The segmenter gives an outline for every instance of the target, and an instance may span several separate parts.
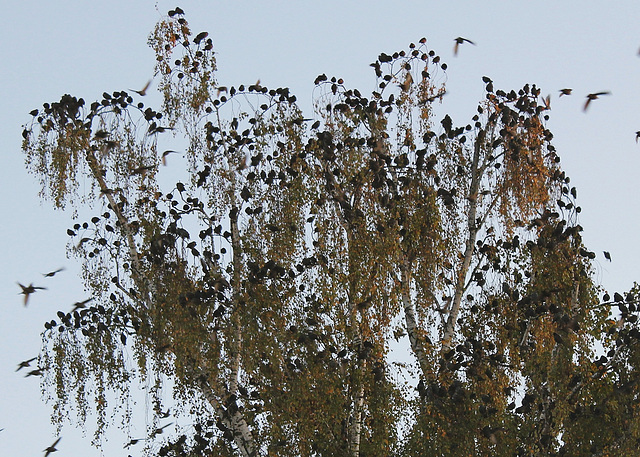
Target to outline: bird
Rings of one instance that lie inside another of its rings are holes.
[[[611,263],[611,256],[609,252],[607,251],[603,251],[605,259],[609,260]]]
[[[73,310],[71,311],[76,311],[79,309],[81,309],[86,308],[86,304],[94,299],[93,298],[92,296],[91,298],[81,301],[76,302],[71,306],[73,306]]]
[[[459,45],[465,43],[463,42],[467,42],[473,45],[475,45],[476,44],[472,41],[468,39],[462,37],[458,37],[454,39],[455,43],[454,48],[454,56],[456,56],[458,52],[458,49]]]
[[[564,95],[571,95],[572,91],[572,89],[570,88],[564,88],[559,90],[560,94],[559,97],[561,97]]]
[[[26,307],[28,303],[28,301],[30,294],[34,293],[38,290],[46,290],[46,288],[42,287],[34,286],[32,282],[29,286],[25,286],[18,282],[17,284],[21,287],[22,291],[20,294],[24,295],[24,306]]]
[[[640,139],[640,131],[637,131],[635,132],[636,136],[636,142],[637,144],[639,137]]]
[[[545,110],[549,110],[552,108],[550,107],[551,101],[551,95],[547,95],[549,96],[542,98],[542,100],[544,107]]]
[[[163,433],[163,429],[173,424],[173,422],[171,422],[161,427],[155,429],[151,434],[151,438]]]
[[[601,91],[603,92],[591,93],[587,95],[587,100],[584,106],[583,111],[586,111],[591,101],[594,100],[598,99],[599,96],[604,95],[608,95],[612,94],[608,91]]]
[[[164,151],[161,158],[163,166],[165,166],[167,165],[166,156],[172,153],[178,153],[178,151],[172,150],[167,150],[165,151]]]
[[[144,174],[148,171],[154,169],[154,166],[139,166],[131,171],[131,175],[136,175],[140,174],[140,175]]]
[[[42,369],[35,369],[30,371],[23,377],[38,376],[42,376],[43,374],[43,373]]]
[[[52,452],[56,452],[57,450],[55,446],[58,444],[61,439],[61,437],[57,437],[59,438],[50,446],[43,450],[44,453],[45,451],[44,457],[48,457]]]
[[[404,82],[398,85],[401,89],[401,90],[406,92],[410,89],[412,82],[413,84],[413,79],[411,73],[407,72],[405,78]]]
[[[152,80],[149,80],[144,87],[140,90],[139,91],[137,90],[129,89],[132,91],[140,95],[141,96],[145,96],[146,94],[146,92],[149,87]]]
[[[52,277],[56,275],[56,274],[65,270],[65,269],[66,268],[62,267],[58,269],[53,271],[48,272],[43,274],[44,277]]]
[[[37,357],[33,357],[33,358],[23,361],[18,364],[18,368],[15,370],[16,372],[22,369],[23,368],[29,367],[31,362],[37,359]]]
[[[140,441],[144,440],[144,438],[139,438],[141,439],[132,439],[128,442],[130,443],[125,444],[124,449],[128,449],[131,446],[136,444]]]

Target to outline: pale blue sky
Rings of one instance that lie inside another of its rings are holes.
[[[217,53],[220,85],[252,83],[259,78],[265,86],[289,86],[306,109],[311,105],[314,79],[320,72],[344,78],[346,85],[365,91],[374,89],[375,79],[369,65],[380,52],[400,50],[423,36],[449,66],[447,73],[448,92],[442,108],[459,123],[467,123],[484,93],[483,75],[491,76],[497,88],[518,90],[525,82],[535,83],[552,97],[550,128],[564,168],[577,187],[586,244],[597,253],[597,278],[609,291],[628,289],[640,276],[636,261],[640,254],[637,231],[640,215],[637,193],[640,149],[634,138],[640,127],[640,3],[632,0],[606,3],[593,1],[396,1],[262,1],[180,1],[194,32],[209,30]],[[68,93],[91,100],[105,91],[140,88],[152,75],[154,58],[145,41],[160,13],[177,6],[173,1],[104,2],[24,0],[5,7],[0,50],[0,135],[2,140],[0,249],[3,261],[0,265],[0,393],[0,455],[39,455],[55,438],[48,407],[41,402],[39,380],[13,372],[18,362],[38,354],[42,323],[80,299],[86,299],[75,263],[65,258],[66,229],[72,224],[70,214],[51,211],[47,204],[39,204],[37,183],[25,171],[20,149],[22,124],[30,120],[29,111]],[[99,455],[74,427],[65,427],[57,456],[84,455],[90,457]],[[140,449],[123,450],[124,435],[117,431],[109,435],[105,456],[139,455]],[[16,281],[46,286],[49,290],[34,294],[25,310]],[[613,94],[594,102],[586,114],[581,110],[587,93],[608,90]],[[478,46],[462,45],[457,58],[452,55],[453,39],[459,35],[475,41]],[[43,279],[40,274],[64,266],[68,269],[54,278]],[[558,99],[558,89],[572,87],[574,95]],[[604,261],[602,250],[610,251],[614,262]],[[133,435],[144,435],[139,427]]]

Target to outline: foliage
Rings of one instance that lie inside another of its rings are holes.
[[[181,9],[176,9],[158,23],[148,42],[157,54],[156,73],[165,102],[157,112],[125,91],[105,92],[102,99],[89,104],[68,94],[36,111],[23,133],[27,168],[42,181],[42,194],[57,207],[94,212],[93,218],[70,229],[69,252],[82,261],[85,281],[94,300],[45,324],[42,361],[58,424],[74,410],[81,423],[96,403],[98,439],[108,425],[110,396],[115,392],[125,422],[131,414],[130,387],[137,379],[152,385],[153,413],[146,450],[163,455],[385,456],[390,455],[620,455],[632,453],[637,441],[637,307],[632,294],[599,303],[590,265],[593,254],[582,245],[575,188],[570,187],[545,125],[548,115],[537,86],[525,85],[519,92],[496,90],[485,76],[486,94],[470,124],[457,127],[449,115],[435,123],[433,107],[442,100],[445,65],[423,39],[405,51],[382,55],[371,65],[380,85],[368,97],[336,78],[318,75],[314,118],[306,119],[288,88],[269,89],[258,84],[223,87],[216,82],[213,43],[206,32],[193,35]],[[167,187],[167,176],[180,160],[160,146],[169,133],[185,142],[186,178]],[[164,404],[194,421],[167,439],[158,425]],[[622,312],[618,324],[609,319],[614,305]],[[410,353],[409,361],[396,349],[398,340]],[[163,398],[163,385],[172,386],[171,399]]]

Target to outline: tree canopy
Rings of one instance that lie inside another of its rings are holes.
[[[510,91],[497,89],[485,76],[486,93],[470,123],[458,126],[449,115],[436,120],[433,106],[444,102],[446,66],[423,38],[403,51],[380,55],[371,66],[379,84],[370,93],[349,87],[341,78],[317,76],[313,114],[305,115],[290,90],[253,84],[223,87],[217,83],[213,41],[206,32],[193,33],[179,7],[158,22],[148,41],[157,56],[155,72],[164,101],[157,110],[141,102],[146,90],[105,92],[102,99],[90,103],[69,94],[36,110],[23,132],[27,169],[41,180],[43,198],[82,217],[69,230],[69,253],[82,263],[84,281],[93,298],[46,322],[40,361],[58,425],[70,417],[82,423],[95,411],[98,438],[120,413],[125,424],[132,413],[131,387],[141,380],[152,386],[148,393],[152,409],[144,448],[152,456],[420,456],[424,455],[577,456],[634,454],[639,439],[637,302],[633,294],[604,296],[593,279],[592,254],[582,243],[577,192],[561,167],[546,123],[550,110],[534,84]],[[174,433],[162,433],[171,415],[191,419],[177,423]],[[183,142],[180,152],[164,149],[168,138]],[[178,164],[186,165],[179,181],[174,178]]]

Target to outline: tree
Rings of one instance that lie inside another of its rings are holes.
[[[93,300],[46,323],[40,365],[47,368],[45,382],[55,398],[54,417],[59,424],[74,411],[82,424],[95,403],[99,435],[105,430],[114,393],[125,401],[136,378],[151,384],[153,416],[146,441],[149,451],[164,455],[288,456],[335,455],[624,455],[637,446],[637,302],[632,293],[599,300],[590,262],[594,255],[582,245],[575,188],[562,170],[546,124],[548,108],[534,84],[512,92],[497,90],[486,76],[486,95],[469,125],[456,126],[449,115],[435,123],[433,109],[445,92],[439,78],[447,67],[422,39],[407,50],[378,56],[372,67],[380,84],[368,97],[338,79],[320,75],[315,82],[318,92],[313,118],[305,118],[288,88],[270,89],[259,84],[223,87],[216,83],[213,43],[205,31],[194,35],[178,7],[158,23],[149,41],[157,56],[156,69],[164,102],[157,111],[125,91],[107,92],[92,104],[68,94],[36,111],[23,133],[27,166],[42,182],[42,195],[59,208],[93,215],[69,229],[71,254],[80,259]],[[165,439],[158,420],[166,415],[162,386],[172,386],[172,414],[190,416],[196,423]],[[176,160],[161,146],[169,133],[185,141],[186,175],[166,184]],[[412,358],[400,361],[392,351],[393,340],[404,342]],[[404,382],[398,374],[405,364],[416,382]],[[131,413],[127,401],[118,402],[125,419]],[[620,309],[620,321],[611,321],[611,307]]]

